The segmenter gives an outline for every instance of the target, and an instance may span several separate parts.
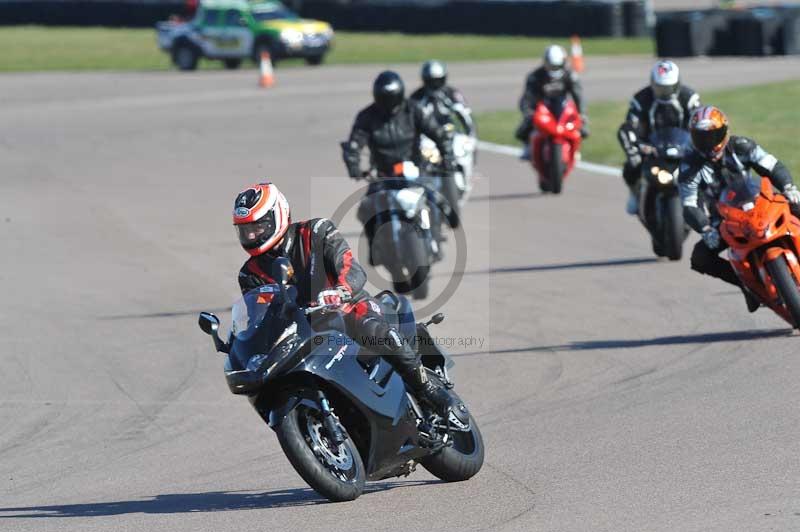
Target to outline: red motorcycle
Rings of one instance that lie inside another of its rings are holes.
[[[536,133],[530,137],[531,147],[532,163],[539,176],[539,182],[542,192],[551,192],[557,194],[561,192],[563,181],[573,168],[576,161],[576,153],[580,150],[582,121],[576,106],[572,100],[565,98],[538,103],[536,107],[532,118]]]

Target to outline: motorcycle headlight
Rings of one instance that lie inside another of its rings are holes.
[[[662,185],[667,185],[672,182],[674,178],[673,174],[665,170],[660,170],[657,175],[658,182]]]
[[[396,196],[397,201],[400,207],[406,214],[409,218],[413,218],[424,195],[424,189],[420,187],[412,187],[408,188],[404,188],[397,191]]]

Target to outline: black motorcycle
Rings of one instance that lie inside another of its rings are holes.
[[[386,361],[357,344],[346,335],[341,313],[324,306],[304,308],[296,304],[296,288],[287,285],[289,261],[279,261],[273,275],[280,283],[261,286],[247,293],[234,305],[230,338],[226,343],[218,335],[219,319],[211,313],[200,313],[199,324],[202,330],[212,336],[217,351],[226,353],[225,376],[232,393],[246,396],[262,418],[276,433],[281,446],[293,467],[312,488],[331,501],[353,500],[361,494],[366,480],[376,480],[411,474],[418,463],[440,479],[450,482],[467,480],[481,470],[484,454],[483,440],[475,420],[455,393],[447,370],[453,363],[431,338],[427,325],[441,322],[444,316],[437,314],[429,323],[416,323],[408,300],[386,291],[377,297],[387,314],[408,341],[413,341],[430,378],[449,390],[459,406],[450,410],[447,420],[422,407]]]
[[[639,219],[651,235],[653,251],[659,257],[666,257],[674,261],[680,260],[682,256],[683,244],[689,233],[683,217],[683,209],[677,182],[680,163],[689,145],[690,139],[688,131],[678,128],[664,128],[654,132],[649,139],[649,144],[641,147],[645,155],[643,167],[643,177],[639,191]]]
[[[367,193],[359,206],[358,219],[363,224],[370,243],[369,263],[374,266],[384,265],[392,277],[394,290],[399,293],[409,293],[416,299],[423,299],[428,296],[431,266],[441,258],[441,230],[437,207],[431,205],[430,198],[435,195],[435,185],[431,182],[432,178],[419,176],[415,166],[407,163],[408,169],[398,168],[395,177],[368,177],[371,183]]]

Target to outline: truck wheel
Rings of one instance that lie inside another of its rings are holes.
[[[321,65],[324,61],[324,54],[319,54],[321,55],[310,56],[305,58],[305,61],[308,65],[315,66]]]
[[[185,42],[180,42],[174,47],[172,53],[172,60],[174,64],[179,70],[186,71],[191,71],[196,69],[199,61],[199,54],[196,48],[190,44]]]
[[[242,60],[238,58],[230,58],[224,60],[224,65],[225,69],[232,70],[238,69],[241,66]]]

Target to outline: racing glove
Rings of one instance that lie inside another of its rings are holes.
[[[708,248],[712,250],[715,250],[719,248],[721,243],[721,238],[719,232],[716,228],[708,227],[703,230],[702,237],[703,241]]]
[[[793,184],[788,184],[783,188],[783,193],[791,204],[797,205],[800,204],[800,190],[798,190],[797,186]]]
[[[350,292],[341,287],[322,290],[318,296],[318,304],[335,308],[339,307],[345,302],[350,300],[351,298]]]

